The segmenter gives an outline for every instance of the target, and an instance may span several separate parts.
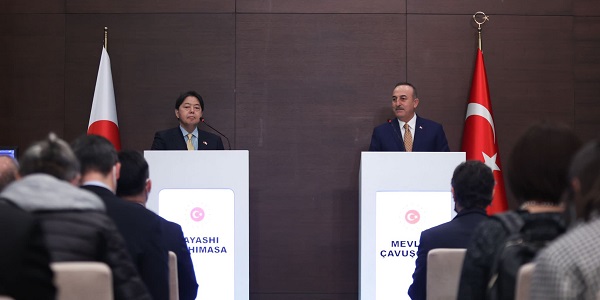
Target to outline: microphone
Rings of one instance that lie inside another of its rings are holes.
[[[222,133],[216,129],[206,122],[204,118],[202,117],[201,116],[200,121],[216,132],[222,136],[227,140],[229,150],[231,150],[231,147],[229,139]]]
[[[388,125],[389,123],[391,127],[392,125],[393,130],[397,137],[400,142],[402,142],[402,147],[403,145],[403,139],[401,135],[396,129],[393,125],[392,123],[392,119],[387,119]]]

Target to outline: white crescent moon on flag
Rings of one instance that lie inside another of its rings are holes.
[[[469,118],[471,116],[478,116],[482,117],[488,121],[493,131],[494,137],[494,144],[495,142],[495,129],[493,120],[491,114],[488,109],[484,106],[480,104],[476,103],[469,103],[468,106],[466,115],[465,120]]]

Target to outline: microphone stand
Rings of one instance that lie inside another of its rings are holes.
[[[203,123],[216,132],[225,138],[228,144],[229,151],[230,149],[231,151],[231,147],[229,139],[222,133],[216,129],[206,122],[204,118],[203,117],[200,119],[202,123]]]

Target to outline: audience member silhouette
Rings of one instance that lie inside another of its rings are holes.
[[[9,296],[15,299],[38,300],[55,299],[56,290],[53,284],[53,274],[50,268],[50,255],[45,245],[42,231],[38,221],[31,215],[4,199],[0,199],[0,234],[2,241],[0,248],[0,295]]]
[[[145,206],[147,202],[149,194],[151,190],[152,182],[149,176],[149,166],[141,153],[136,151],[121,151],[118,155],[121,166],[120,176],[117,182],[117,195],[125,200]],[[179,296],[179,300],[191,300],[196,299],[198,287],[191,258],[183,233],[181,226],[176,223],[168,221],[158,215],[164,233],[167,250],[174,252],[177,256],[177,264]]]
[[[482,162],[473,160],[462,163],[455,168],[451,182],[451,191],[454,199],[456,215],[454,219],[448,222],[426,230],[421,233],[415,269],[413,276],[413,283],[407,292],[412,299],[426,299],[427,256],[430,250],[438,248],[466,248],[476,226],[481,222],[487,219],[486,208],[491,202],[495,183],[492,170]]]
[[[74,152],[81,164],[81,176],[82,189],[98,195],[106,207],[106,213],[115,223],[119,231],[124,238],[131,256],[143,281],[154,299],[168,299],[169,293],[168,253],[164,244],[162,231],[159,220],[156,215],[143,207],[124,200],[115,195],[117,182],[120,174],[120,166],[117,153],[114,147],[106,138],[95,135],[88,135],[77,138],[72,144]]]
[[[50,252],[52,261],[56,262],[75,261],[98,261],[106,263],[111,268],[113,279],[113,287],[115,299],[151,299],[129,256],[124,241],[111,220],[105,213],[105,208],[102,202],[96,195],[80,189],[76,186],[79,180],[79,163],[68,144],[58,138],[53,133],[46,138],[27,149],[20,163],[20,173],[21,179],[8,186],[0,195],[27,211],[33,213],[41,223],[46,243]]]
[[[524,222],[523,230],[527,229],[527,234],[546,241],[551,240],[564,232],[566,228],[562,215],[563,208],[560,199],[567,186],[566,180],[569,163],[573,156],[580,147],[581,142],[572,130],[567,126],[548,123],[540,123],[529,128],[517,141],[511,153],[507,170],[508,182],[515,197],[520,207],[516,211],[518,215]],[[477,227],[467,249],[460,279],[458,299],[485,299],[488,285],[493,285],[495,280],[501,280],[490,273],[496,257],[508,239],[510,233],[497,218],[489,218]],[[511,287],[500,289],[503,296],[499,299],[514,299],[514,282]]]
[[[0,155],[0,192],[9,184],[17,179],[18,173],[18,164],[15,159],[9,156]]]
[[[581,299],[596,300],[600,292],[600,255],[598,251],[600,245],[600,144],[598,140],[589,143],[576,155],[571,165],[569,175],[570,190],[566,199],[566,204],[572,214],[574,228],[559,238],[542,251],[536,259],[536,266],[531,284],[531,299]]]

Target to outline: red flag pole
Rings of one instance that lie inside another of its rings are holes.
[[[482,12],[478,12],[472,17],[478,25],[479,42],[472,82],[469,100],[467,108],[462,144],[462,151],[466,152],[466,156],[467,160],[479,160],[483,162],[492,169],[496,183],[494,190],[494,197],[492,203],[487,210],[489,215],[505,211],[508,209],[500,157],[498,149],[498,143],[492,110],[491,101],[481,45],[481,25],[490,19]],[[482,21],[478,21],[477,16],[483,15]]]

